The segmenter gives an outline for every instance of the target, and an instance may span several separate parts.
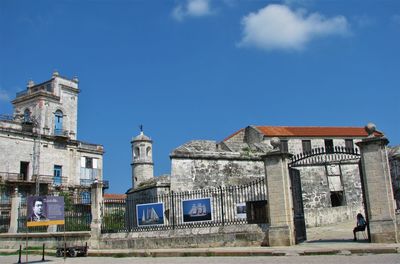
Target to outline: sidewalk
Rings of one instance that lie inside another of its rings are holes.
[[[193,257],[204,256],[295,256],[318,255],[340,255],[363,254],[377,254],[400,253],[400,244],[383,244],[369,243],[365,240],[353,241],[353,236],[352,231],[354,223],[352,222],[339,223],[338,225],[313,228],[307,228],[307,234],[308,240],[300,244],[287,247],[230,247],[208,248],[193,248],[149,249],[89,249],[89,256],[129,257],[185,257],[189,256]],[[5,250],[0,249],[0,253],[7,253],[16,252],[16,250]],[[54,249],[45,251],[55,253]]]

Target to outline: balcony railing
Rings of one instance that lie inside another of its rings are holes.
[[[39,92],[44,92],[52,94],[54,93],[54,90],[51,84],[52,83],[45,83],[37,85],[36,85],[26,90],[21,91],[16,93],[16,98],[21,97],[26,95],[33,94]]]
[[[7,181],[27,181],[26,176],[20,173],[18,173],[0,172],[0,180]]]
[[[54,134],[55,136],[64,137],[68,137],[69,133],[69,131],[68,130],[60,129],[56,129],[54,130]]]
[[[89,187],[96,181],[101,182],[103,184],[102,188],[104,189],[108,189],[109,187],[109,181],[107,180],[103,181],[99,181],[95,179],[94,180],[92,179],[80,179],[80,185],[85,187]]]

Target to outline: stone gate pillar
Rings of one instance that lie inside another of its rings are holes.
[[[11,206],[10,219],[10,223],[8,231],[8,233],[17,233],[18,229],[18,219],[19,215],[18,214],[18,210],[20,205],[21,199],[18,192],[18,188],[15,188],[15,190],[11,198]]]
[[[280,141],[277,137],[270,140],[275,150],[268,153],[263,157],[264,161],[266,176],[267,197],[268,203],[268,216],[270,225],[265,242],[270,246],[289,246],[295,244],[293,212],[293,204],[290,179],[288,165],[288,161],[292,154],[282,152],[278,148]]]
[[[98,248],[99,246],[99,241],[101,233],[102,215],[103,198],[102,183],[100,182],[96,182],[96,181],[92,184],[91,195],[91,205],[92,221],[90,226],[91,228],[91,233],[90,246],[93,248]]]
[[[395,203],[393,194],[387,150],[388,139],[384,137],[374,137],[375,125],[370,123],[366,126],[366,130],[369,136],[356,144],[360,147],[361,154],[362,174],[363,189],[366,203],[366,207],[369,224],[369,230],[371,242],[376,243],[394,243],[399,242],[397,236],[397,228],[395,220]]]

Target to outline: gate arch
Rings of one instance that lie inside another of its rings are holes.
[[[306,230],[306,225],[302,193],[302,186],[300,176],[300,168],[308,166],[321,166],[325,167],[325,171],[329,188],[332,186],[336,185],[342,188],[341,190],[342,197],[336,197],[335,202],[339,202],[343,203],[346,196],[343,192],[344,190],[344,185],[342,179],[341,165],[348,164],[358,165],[360,177],[362,194],[365,193],[363,188],[361,170],[360,153],[357,148],[349,148],[338,146],[330,148],[321,147],[312,149],[311,151],[298,154],[291,157],[288,164],[291,186],[293,202],[293,208],[295,235],[295,241],[298,243],[307,239]],[[333,177],[328,178],[329,174],[328,170],[332,165],[339,165],[339,173],[337,178]],[[333,183],[329,182],[334,178],[338,180]],[[334,198],[331,191],[331,205]],[[340,195],[340,192],[332,192],[336,195]],[[363,196],[363,204],[366,205],[364,195]],[[367,212],[366,207],[364,211]]]

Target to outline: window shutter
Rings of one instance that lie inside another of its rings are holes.
[[[86,158],[85,157],[81,157],[81,167],[83,167],[84,168],[86,164]]]
[[[95,159],[94,157],[93,162],[93,169],[97,169],[98,167],[98,159]]]

